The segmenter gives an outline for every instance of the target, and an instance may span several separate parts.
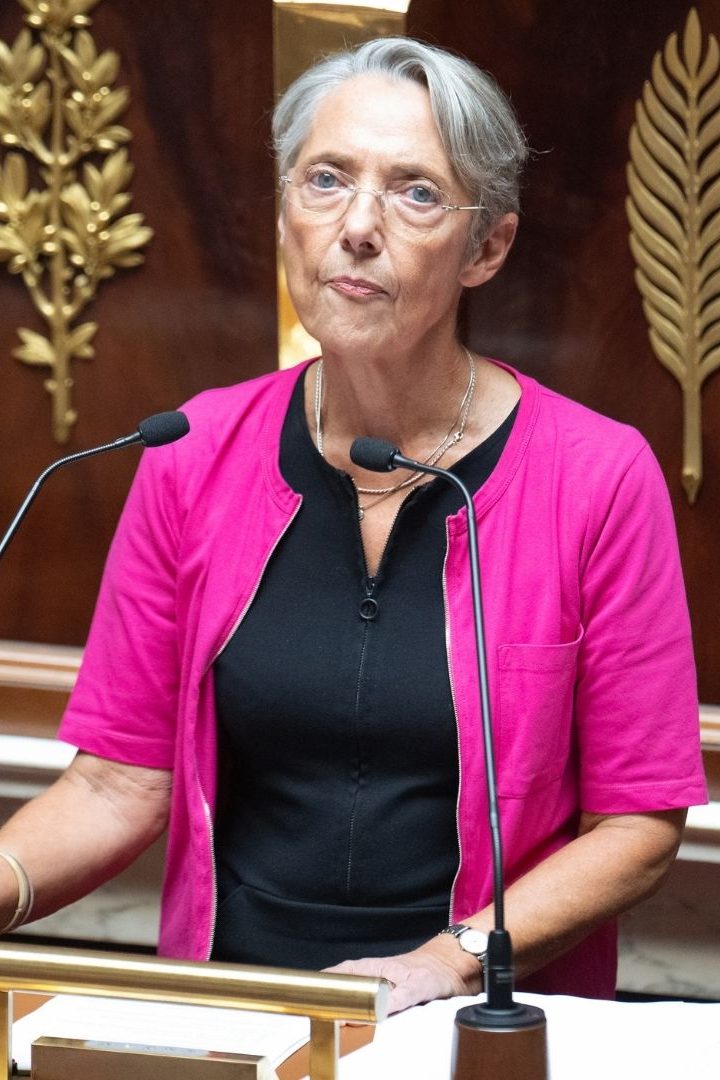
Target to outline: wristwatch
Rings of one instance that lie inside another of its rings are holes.
[[[476,957],[481,966],[484,967],[485,961],[487,955],[488,935],[484,932],[462,923],[450,924],[438,933],[443,934],[452,934],[456,939],[463,950]]]

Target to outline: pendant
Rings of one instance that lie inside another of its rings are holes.
[[[358,506],[358,519],[361,523],[363,521],[365,514],[364,510],[362,507]]]

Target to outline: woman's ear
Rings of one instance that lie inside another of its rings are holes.
[[[493,227],[485,238],[475,256],[465,265],[459,277],[460,284],[466,287],[474,287],[483,283],[493,277],[501,268],[512,246],[518,226],[518,216],[514,212],[503,216]]]

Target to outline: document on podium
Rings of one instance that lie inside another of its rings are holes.
[[[122,999],[114,999],[75,995],[58,995],[13,1024],[12,1052],[18,1071],[29,1072],[31,1047],[34,1040],[43,1036],[148,1047],[215,1051],[265,1056],[275,1068],[310,1039],[310,1027],[308,1018],[212,1007],[177,1005]]]
[[[559,996],[518,994],[516,1000],[541,1007],[547,1015],[548,1080],[636,1080],[647,1077],[657,1080],[717,1080],[720,1076],[720,1004],[699,1004],[678,1002],[624,1003]],[[449,1076],[455,1016],[458,1009],[483,999],[464,997],[430,1003],[393,1016],[378,1026],[373,1042],[340,1060],[339,1080],[394,1080],[410,1077],[414,1080],[435,1080]]]

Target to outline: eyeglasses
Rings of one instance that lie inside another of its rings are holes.
[[[454,205],[448,202],[447,196],[431,181],[401,179],[382,190],[359,187],[354,178],[339,170],[326,165],[315,165],[308,168],[303,175],[296,178],[285,175],[279,177],[282,191],[291,205],[311,215],[311,219],[319,224],[330,223],[340,219],[358,194],[369,194],[377,199],[384,216],[413,231],[425,231],[437,227],[449,212],[480,210],[480,205]]]

